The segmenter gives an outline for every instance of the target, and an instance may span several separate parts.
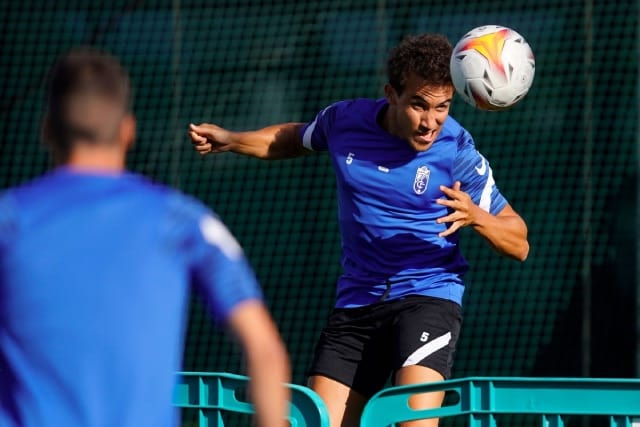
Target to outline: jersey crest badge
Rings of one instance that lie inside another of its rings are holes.
[[[419,195],[424,194],[427,188],[429,180],[430,175],[430,171],[427,166],[420,166],[417,170],[414,181],[413,188],[414,192]]]

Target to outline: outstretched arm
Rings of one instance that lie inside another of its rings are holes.
[[[258,130],[239,132],[230,131],[213,124],[202,123],[198,125],[190,124],[188,132],[195,150],[202,155],[229,151],[263,159],[283,159],[301,156],[309,152],[303,147],[300,133],[303,123],[286,123],[269,126]]]
[[[290,426],[287,418],[289,414],[290,390],[285,384],[291,381],[289,359],[284,345],[273,321],[267,310],[259,300],[252,300],[240,304],[232,313],[229,319],[229,326],[242,347],[247,363],[248,375],[250,379],[250,386],[249,395],[255,409],[255,421],[257,427],[284,426]]]
[[[527,225],[518,213],[508,204],[495,216],[475,205],[467,193],[460,190],[460,182],[456,182],[452,188],[441,185],[441,189],[449,199],[440,199],[436,202],[453,209],[453,213],[438,219],[438,223],[451,223],[448,229],[439,235],[443,237],[449,235],[463,227],[471,225],[498,253],[523,262],[528,256],[529,248],[527,237]]]

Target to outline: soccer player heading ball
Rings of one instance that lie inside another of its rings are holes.
[[[391,51],[387,63],[388,82],[384,88],[385,98],[342,100],[326,107],[307,123],[283,123],[252,131],[235,132],[210,124],[190,125],[189,134],[195,149],[202,154],[228,151],[265,159],[291,158],[315,151],[326,151],[332,158],[336,176],[344,272],[338,280],[335,307],[320,337],[309,373],[309,384],[325,401],[329,409],[333,426],[357,426],[361,411],[368,398],[381,389],[389,377],[397,385],[439,381],[450,377],[453,356],[461,325],[461,306],[464,289],[463,274],[469,269],[458,244],[458,231],[463,227],[472,227],[498,253],[520,261],[526,260],[529,249],[526,224],[498,189],[488,160],[476,150],[473,138],[449,113],[454,90],[449,69],[452,46],[443,35],[424,34],[407,38]],[[443,393],[415,395],[410,404],[417,408],[436,407],[442,404]],[[422,420],[421,425],[436,425],[438,420]]]

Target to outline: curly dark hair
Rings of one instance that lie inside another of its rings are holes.
[[[425,80],[428,85],[443,86],[452,85],[450,70],[450,59],[452,52],[452,45],[444,35],[425,33],[426,34],[407,36],[396,47],[391,50],[387,62],[387,76],[390,84],[399,94],[403,91],[409,74],[414,73]]]

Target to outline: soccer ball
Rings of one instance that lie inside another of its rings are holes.
[[[521,100],[528,92],[533,82],[535,71],[535,61],[533,53],[527,41],[518,33],[512,29],[496,25],[487,25],[473,29],[463,36],[455,46],[453,50],[450,62],[451,76],[457,93],[469,104],[481,110],[497,111],[509,108]]]

